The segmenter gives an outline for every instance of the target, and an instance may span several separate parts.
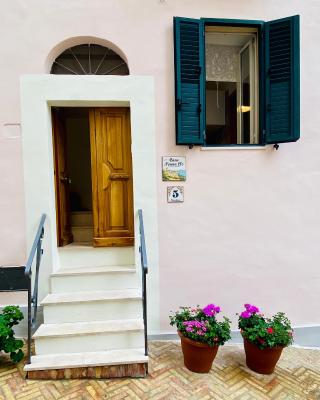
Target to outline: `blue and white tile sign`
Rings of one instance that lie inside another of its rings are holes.
[[[162,180],[165,181],[185,181],[186,179],[186,159],[185,157],[175,156],[163,156],[162,159]]]
[[[168,186],[167,189],[167,199],[168,203],[174,203],[183,202],[184,200],[184,188],[181,186]]]

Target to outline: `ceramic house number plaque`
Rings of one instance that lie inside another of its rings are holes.
[[[176,203],[183,202],[184,200],[184,188],[181,186],[168,186],[167,189],[167,199],[168,203]]]
[[[165,181],[185,181],[186,179],[186,164],[185,157],[165,156],[163,157],[162,158],[162,180]]]

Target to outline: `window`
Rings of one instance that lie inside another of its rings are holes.
[[[205,89],[206,119],[205,130],[206,144],[211,145],[242,144],[259,144],[258,123],[258,93],[257,89],[258,75],[257,36],[257,28],[243,28],[233,29],[229,27],[206,26],[205,31],[205,73],[206,85]]]
[[[62,52],[54,61],[51,70],[50,74],[91,75],[128,75],[129,73],[128,67],[125,61],[116,53],[112,49],[96,44],[81,44],[69,48]]]
[[[175,45],[176,134],[177,144],[217,146],[234,145],[256,145],[260,144],[289,142],[298,140],[300,135],[299,110],[299,15],[271,22],[253,21],[204,19],[196,20],[176,17],[174,21]]]

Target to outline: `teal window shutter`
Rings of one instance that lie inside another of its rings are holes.
[[[265,106],[266,108],[265,143],[272,144],[297,141],[300,136],[300,82],[299,37],[299,15],[265,23],[265,62],[266,66],[265,75]]]
[[[204,48],[203,25],[201,20],[174,17],[175,64],[176,122],[176,143],[180,145],[203,145],[204,141],[204,106],[203,108],[205,90],[204,85],[205,85],[204,76],[205,71],[204,64]]]

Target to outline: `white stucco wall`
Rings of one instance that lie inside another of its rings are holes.
[[[2,3],[1,37],[5,38],[2,49],[0,104],[0,128],[7,122],[21,122],[19,77],[23,74],[42,74],[48,72],[48,60],[67,38],[90,37],[105,39],[116,45],[127,58],[131,75],[153,75],[155,84],[156,157],[153,161],[157,167],[157,192],[159,233],[160,331],[169,331],[168,316],[170,310],[184,304],[203,304],[210,301],[220,304],[227,315],[234,316],[245,301],[256,303],[267,313],[283,310],[287,312],[295,325],[320,324],[319,303],[320,214],[318,208],[320,193],[320,138],[318,131],[320,116],[316,109],[320,95],[320,87],[317,83],[320,58],[316,42],[320,32],[320,5],[318,0],[268,0],[227,1],[213,0],[115,0],[106,2],[101,0],[71,0],[64,2],[49,0],[35,0],[24,2],[15,0]],[[281,145],[279,150],[202,151],[198,148],[189,149],[175,146],[173,37],[172,16],[229,18],[270,20],[295,14],[301,14],[301,140],[297,143]],[[21,138],[0,138],[0,179],[1,255],[0,264],[23,264],[25,257],[23,170],[21,156]],[[185,155],[187,163],[187,180],[185,184],[185,202],[181,204],[166,204],[166,189],[168,184],[161,181],[161,155]]]

